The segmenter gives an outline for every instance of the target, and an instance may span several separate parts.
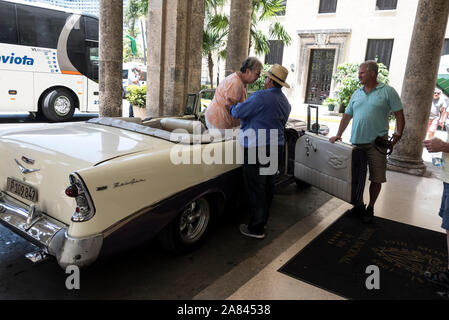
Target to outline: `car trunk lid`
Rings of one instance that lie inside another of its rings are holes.
[[[75,208],[75,201],[65,195],[65,189],[69,184],[69,174],[80,169],[94,166],[107,160],[139,152],[145,150],[158,150],[172,147],[172,143],[156,138],[117,128],[113,128],[89,123],[67,123],[63,124],[53,124],[25,129],[21,128],[0,132],[0,169],[0,190],[7,190],[7,193],[29,206],[34,203],[41,211],[68,225]],[[37,200],[30,196],[32,192],[37,192]]]

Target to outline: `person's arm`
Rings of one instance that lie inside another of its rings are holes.
[[[439,125],[443,127],[444,126],[447,119],[448,113],[447,109],[447,105],[443,98],[442,103],[440,110],[440,121]]]
[[[230,113],[233,118],[240,119],[244,119],[249,117],[253,115],[258,110],[258,106],[263,103],[263,101],[259,101],[259,96],[260,96],[257,92],[253,94],[246,100],[246,101],[238,103],[238,104],[230,106]]]
[[[443,109],[442,114],[442,116],[440,120],[441,120],[440,123],[440,125],[444,125],[447,119],[448,113],[446,109]]]
[[[396,120],[396,131],[393,135],[392,145],[394,145],[401,139],[405,124],[405,119],[404,114],[402,108],[401,110],[394,112],[394,113]]]
[[[424,140],[423,142],[423,146],[427,148],[428,152],[432,153],[439,152],[449,153],[449,144],[438,138],[434,138],[430,140]]]
[[[340,142],[342,139],[342,135],[345,130],[350,122],[352,118],[352,115],[351,115],[344,113],[342,119],[341,119],[337,134],[336,136],[333,136],[328,140],[332,143],[334,143],[339,140]]]

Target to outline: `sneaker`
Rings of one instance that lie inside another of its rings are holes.
[[[440,297],[444,299],[448,299],[449,301],[449,291],[438,291],[437,293]]]
[[[435,272],[437,273],[432,273],[428,271],[424,272],[424,276],[428,281],[438,285],[449,289],[449,270],[445,270],[447,271]]]
[[[360,205],[355,205],[353,208],[346,211],[345,214],[349,216],[359,217],[364,215],[366,209],[364,204],[358,204]]]
[[[242,234],[246,236],[255,238],[260,239],[266,238],[265,237],[265,233],[260,233],[262,234],[255,233],[249,230],[247,225],[245,224],[241,224],[239,229]]]
[[[365,211],[365,212],[362,217],[362,220],[363,222],[368,224],[371,223],[374,215],[374,208],[368,206]]]

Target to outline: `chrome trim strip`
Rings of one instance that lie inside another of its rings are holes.
[[[29,169],[25,168],[21,165],[17,159],[14,159],[20,170],[22,174],[26,174],[34,172],[40,171],[40,169]]]

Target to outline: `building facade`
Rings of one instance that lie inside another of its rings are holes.
[[[261,59],[266,63],[279,63],[287,67],[290,72],[287,82],[293,87],[285,92],[293,102],[300,103],[308,103],[319,104],[326,98],[333,95],[336,86],[333,77],[339,64],[346,62],[359,63],[368,59],[377,59],[389,68],[390,83],[400,94],[404,76],[417,8],[418,0],[360,0],[356,2],[352,0],[287,0],[285,13],[278,17],[278,21],[282,23],[292,38],[292,44],[286,47],[279,41],[274,40],[270,41],[271,53]],[[446,39],[442,54],[449,54],[449,33],[446,29]]]

